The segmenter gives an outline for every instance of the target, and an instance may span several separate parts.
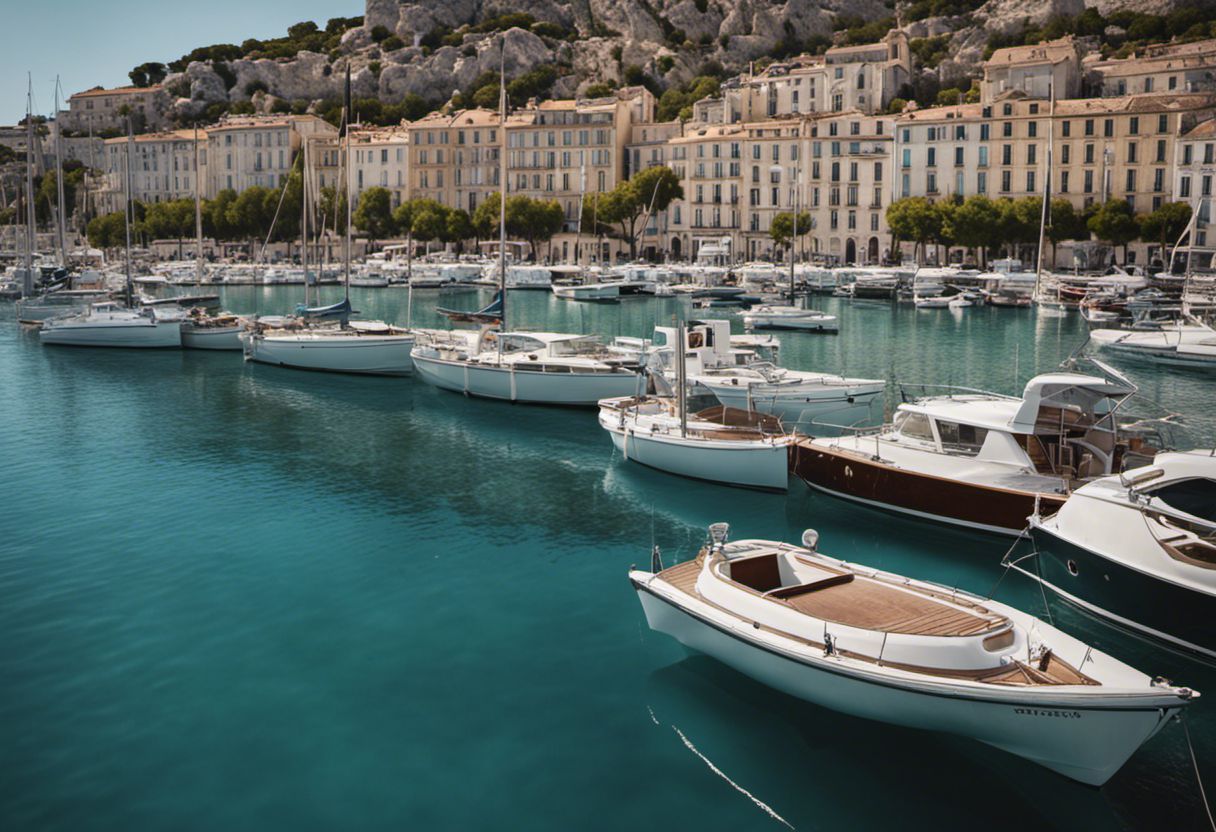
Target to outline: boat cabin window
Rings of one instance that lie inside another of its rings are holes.
[[[1195,478],[1173,482],[1144,492],[1149,496],[1176,510],[1216,524],[1216,480],[1201,478]]]
[[[897,411],[895,415],[895,429],[903,436],[926,442],[936,442],[928,417],[924,414],[905,411]]]
[[[545,344],[540,340],[526,336],[507,334],[507,335],[498,336],[502,338],[502,348],[504,352],[528,351],[539,352],[545,352]]]
[[[979,453],[984,443],[987,433],[986,429],[970,425],[936,420],[937,430],[944,450],[973,456]]]
[[[551,353],[556,356],[567,356],[588,355],[598,353],[601,349],[601,343],[593,337],[556,341],[551,344]]]

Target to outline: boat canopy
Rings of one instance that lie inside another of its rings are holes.
[[[455,322],[501,323],[503,316],[503,298],[501,289],[495,295],[491,303],[478,311],[454,310],[441,307],[436,307],[436,312],[445,316]]]
[[[328,306],[316,307],[309,307],[302,304],[296,308],[296,314],[301,317],[314,318],[348,318],[353,312],[349,299],[349,297],[339,302]]]
[[[1042,408],[1080,411],[1087,414],[1099,414],[1111,409],[1136,392],[1137,388],[1123,377],[1116,375],[1110,379],[1074,373],[1048,373],[1033,378],[1027,383],[1021,404],[1010,423],[1010,428],[1016,432],[1033,433]],[[1101,405],[1108,400],[1114,404],[1102,410]]]

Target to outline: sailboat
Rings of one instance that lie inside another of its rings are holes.
[[[675,357],[677,386],[674,395],[662,375],[652,374],[658,395],[604,399],[599,402],[599,423],[610,435],[615,446],[626,459],[673,474],[728,485],[778,491],[787,489],[790,448],[795,437],[783,429],[778,419],[770,415],[716,404],[690,414],[685,355],[679,351]],[[678,342],[685,343],[687,328],[682,323],[677,329]]]
[[[431,333],[411,351],[419,377],[438,387],[472,396],[519,402],[576,406],[595,406],[601,399],[635,395],[642,381],[637,358],[608,350],[596,337],[566,333],[512,332],[507,329],[506,236],[505,208],[508,188],[506,168],[506,90],[504,66],[500,62],[500,169],[499,288],[494,302],[478,312],[441,311],[450,317],[481,323],[481,329]]]
[[[408,330],[378,321],[359,321],[349,319],[354,312],[350,302],[352,202],[350,152],[350,71],[348,66],[346,78],[345,109],[343,117],[343,156],[346,192],[346,226],[343,250],[345,295],[341,302],[328,306],[309,307],[307,251],[308,229],[308,164],[304,165],[304,210],[302,258],[304,272],[305,304],[297,309],[297,316],[271,325],[256,321],[253,329],[242,334],[246,360],[291,368],[358,374],[398,376],[411,374],[413,367],[411,352],[416,338]]]
[[[186,320],[182,321],[181,334],[182,346],[186,348],[216,350],[242,350],[241,334],[246,330],[246,322],[231,312],[222,312],[216,315],[208,314],[202,309],[195,308],[190,311]],[[195,281],[199,286],[204,283],[201,206],[201,171],[199,163],[199,139],[197,125],[194,132],[195,229]]]
[[[42,344],[99,347],[142,348],[181,348],[181,319],[161,319],[153,308],[132,308],[133,296],[131,249],[131,227],[133,216],[131,177],[131,146],[134,142],[130,119],[128,117],[128,139],[125,157],[125,200],[126,268],[125,305],[110,301],[94,304],[85,311],[75,315],[50,318],[42,322],[39,333]]]

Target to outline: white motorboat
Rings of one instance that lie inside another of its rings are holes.
[[[774,305],[762,305],[754,307],[743,315],[744,325],[749,328],[758,329],[790,330],[812,332],[838,332],[838,320],[836,316],[819,311],[792,306]]]
[[[1037,563],[1015,562],[1012,566],[1071,602],[1122,625],[1213,658],[1216,653],[1216,450],[1156,454],[1151,464],[1095,480],[1076,490],[1054,516],[1031,516],[1031,533],[1035,543]]]
[[[726,523],[710,527],[710,541],[693,560],[664,569],[655,550],[650,571],[634,569],[629,573],[650,627],[766,685],[824,707],[863,718],[973,738],[1089,785],[1103,785],[1144,744],[1200,694],[1143,674],[1045,622],[1006,605],[956,590],[828,557],[816,551],[817,534],[808,529],[801,547],[765,540],[728,541]]]
[[[619,299],[621,292],[621,282],[575,283],[555,283],[551,285],[551,290],[555,297],[569,300],[590,301],[606,301]]]
[[[732,347],[728,320],[705,320],[691,326],[686,337],[686,354],[688,381],[696,389],[707,391],[728,407],[765,413],[778,417],[786,428],[809,433],[832,432],[842,427],[881,421],[872,408],[881,405],[886,383],[881,380],[850,378],[828,373],[792,370],[759,359],[753,354]],[[679,344],[674,328],[657,327],[655,331],[664,335],[668,344]],[[660,357],[670,375],[672,370],[669,347]]]
[[[683,423],[672,400],[653,397],[624,397],[600,400],[599,424],[611,434],[614,445],[626,459],[673,474],[722,484],[768,490],[786,490],[788,485],[789,447],[794,437],[784,431],[775,417],[718,405],[688,415]]]
[[[131,310],[112,302],[94,304],[85,312],[69,316],[48,318],[42,322],[39,332],[41,342],[45,344],[96,347],[131,348],[181,348],[181,319],[165,320],[149,309]]]
[[[913,301],[916,309],[937,309],[950,307],[953,299],[953,297],[942,295],[924,297],[916,296]]]
[[[643,382],[636,363],[626,356],[608,351],[597,337],[563,333],[501,333],[484,328],[480,331],[454,330],[443,337],[435,337],[419,343],[411,353],[420,378],[441,388],[480,397],[527,403],[581,406],[595,406],[601,399],[637,395]]]
[[[1109,329],[1092,329],[1089,334],[1090,340],[1099,348],[1110,352],[1159,364],[1205,369],[1216,369],[1216,331],[1206,324],[1178,321],[1155,329],[1133,330]]]
[[[951,309],[961,309],[971,307],[975,305],[973,300],[965,294],[961,294],[949,299],[948,306]]]
[[[289,368],[367,375],[401,376],[410,374],[413,369],[411,354],[416,339],[408,330],[376,321],[354,321],[342,325],[303,325],[299,322],[293,322],[279,328],[269,328],[257,322],[239,335],[243,342],[246,360]]]
[[[1108,475],[1129,464],[1151,459],[1160,440],[1150,423],[1139,423],[1134,431],[1116,411],[1136,392],[1136,386],[1111,368],[1095,361],[1103,377],[1063,371],[1036,376],[1027,383],[1021,398],[965,389],[929,388],[930,395],[908,397],[897,407],[893,424],[868,434],[799,440],[792,470],[812,488],[843,498],[928,519],[1004,534],[1020,535],[1036,506],[1051,512],[1063,504],[1071,489],[1086,481]]]

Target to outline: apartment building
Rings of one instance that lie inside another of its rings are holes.
[[[136,201],[154,203],[183,199],[193,199],[200,180],[205,186],[208,163],[208,133],[199,130],[196,138],[193,129],[140,134],[129,140],[126,136],[106,140],[102,154],[103,170],[100,192],[97,196],[99,209],[103,213],[122,211],[125,205],[127,164],[130,159],[130,195]],[[210,195],[204,190],[203,197]]]
[[[378,187],[387,189],[391,196],[391,203],[394,208],[409,198],[408,162],[409,158],[408,131],[401,126],[381,128],[355,126],[351,131],[350,142],[352,185],[356,198],[369,188]]]
[[[625,150],[626,179],[653,166],[666,166],[671,160],[671,140],[682,134],[683,126],[678,120],[668,122],[631,124],[631,135]],[[642,233],[639,248],[644,257],[663,260],[670,223],[671,209],[655,212],[648,220]]]
[[[1029,97],[1048,99],[1053,93],[1057,99],[1077,97],[1082,94],[1083,79],[1082,60],[1085,55],[1085,48],[1075,37],[1068,36],[1060,39],[1044,43],[998,49],[983,65],[983,77],[981,83],[981,101],[992,102],[1002,95],[1017,91]]]
[[[147,87],[124,87],[109,89],[97,87],[72,95],[68,100],[68,109],[59,113],[57,117],[64,131],[82,134],[93,133],[125,133],[127,129],[127,115],[131,116],[135,130],[158,129],[165,126],[165,114],[169,104],[169,95],[162,85]]]
[[[471,214],[482,201],[500,189],[501,129],[499,113],[485,109],[467,109],[448,114],[435,112],[405,126],[408,146],[407,165],[408,198],[433,199],[449,207],[464,209]]]
[[[907,35],[893,28],[881,42],[863,45],[834,47],[821,56],[804,55],[790,60],[772,63],[758,74],[748,73],[724,84],[722,92],[723,107],[717,108],[709,101],[694,108],[694,115],[709,119],[719,117],[727,123],[749,123],[761,120],[795,115],[856,110],[865,113],[881,112],[911,79],[912,65]]]
[[[892,178],[890,195],[894,199],[916,196],[941,197],[949,196],[992,195],[989,179],[991,171],[991,123],[982,115],[991,108],[982,104],[962,104],[950,106],[906,111],[894,120],[894,159],[897,174]]]
[[[1188,202],[1196,214],[1193,239],[1190,247],[1193,267],[1197,269],[1212,268],[1216,259],[1216,238],[1212,226],[1212,209],[1213,183],[1216,178],[1216,119],[1209,119],[1196,125],[1179,138],[1175,156],[1174,183],[1174,200]]]
[[[673,259],[694,258],[702,244],[726,244],[734,254],[740,250],[742,224],[740,216],[739,195],[747,127],[739,124],[715,124],[688,127],[684,134],[670,140],[669,165],[681,182],[683,197],[668,208],[668,247]],[[779,126],[775,122],[771,129],[797,130],[797,121],[787,120]]]
[[[1133,94],[1171,92],[1216,92],[1216,39],[1182,44],[1162,44],[1149,47],[1142,52],[1122,59],[1103,60],[1097,55],[1088,56],[1083,65],[1088,84],[1094,95],[1119,97]]]
[[[295,156],[305,140],[320,141],[337,136],[337,129],[318,117],[310,115],[271,115],[267,116],[229,116],[207,129],[209,166],[205,192],[212,195],[228,188],[239,192],[255,186],[274,188],[282,185],[290,172]]]

